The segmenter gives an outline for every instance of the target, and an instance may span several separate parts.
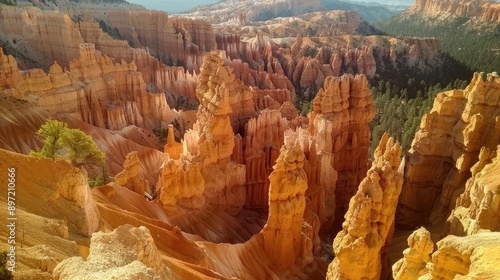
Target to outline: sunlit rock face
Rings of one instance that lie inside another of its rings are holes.
[[[381,259],[385,253],[383,247],[390,243],[394,225],[394,219],[398,198],[403,182],[402,174],[398,171],[400,163],[401,146],[390,138],[385,133],[374,153],[374,160],[364,179],[360,184],[357,193],[351,198],[348,211],[345,216],[345,220],[342,231],[337,234],[333,244],[335,258],[329,267],[326,279],[380,279],[382,267]]]
[[[468,87],[463,90],[455,90],[439,93],[435,100],[432,110],[422,118],[420,129],[415,136],[412,147],[406,156],[405,183],[401,194],[397,219],[398,223],[406,225],[418,225],[430,221],[434,223],[446,219],[454,207],[456,198],[463,192],[467,181],[472,176],[471,169],[477,162],[483,147],[487,148],[491,151],[495,151],[500,141],[500,77],[491,74],[484,80],[481,74],[476,73]]]
[[[448,1],[424,0],[417,0],[412,7],[411,7],[405,12],[410,14],[417,13],[422,13],[427,16],[441,17],[445,18],[450,17],[463,17],[470,18],[481,21],[486,21],[500,23],[500,4],[493,2],[483,0],[477,1],[460,1],[456,0]]]
[[[172,279],[172,274],[168,268],[163,264],[160,254],[149,231],[146,227],[134,227],[127,224],[116,228],[113,232],[107,233],[99,232],[92,235],[90,246],[90,253],[86,260],[80,257],[69,258],[60,263],[54,270],[54,279],[87,279],[91,278],[106,279]]]
[[[500,231],[500,196],[500,172],[500,145],[497,149],[492,151],[487,148],[482,148],[479,155],[479,161],[471,168],[472,176],[466,183],[465,190],[456,201],[456,206],[448,218],[444,233],[460,236],[475,234],[483,230]]]
[[[499,239],[500,234],[497,232],[482,232],[468,236],[460,237],[450,235],[437,242],[437,248],[434,252],[434,246],[429,238],[429,234],[425,229],[421,228],[413,233],[408,240],[410,248],[404,251],[405,257],[396,263],[393,267],[393,274],[395,279],[495,279],[500,271],[498,267],[500,260],[498,252],[500,244]]]
[[[309,116],[309,130],[311,135],[315,137],[318,153],[330,155],[334,168],[338,174],[338,180],[330,182],[324,186],[326,194],[325,205],[327,210],[325,228],[329,228],[335,219],[340,225],[343,216],[346,212],[351,198],[356,192],[358,186],[369,167],[368,153],[370,142],[370,130],[368,124],[373,119],[375,112],[371,92],[368,88],[368,82],[364,75],[344,75],[340,77],[329,77],[325,80],[325,84],[313,101],[314,109]]]
[[[284,267],[289,267],[293,266],[301,251],[302,239],[302,226],[304,213],[306,205],[305,193],[307,188],[307,176],[303,168],[303,163],[305,159],[305,155],[300,146],[296,141],[295,136],[290,135],[285,141],[285,145],[281,148],[279,157],[277,159],[272,172],[269,178],[270,182],[269,191],[269,216],[267,222],[262,231],[264,242],[264,249],[268,257]],[[280,244],[280,246],[275,246],[275,244]]]

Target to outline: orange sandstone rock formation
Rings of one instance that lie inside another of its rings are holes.
[[[150,193],[150,189],[148,181],[141,177],[140,172],[140,160],[137,152],[132,152],[128,154],[124,163],[124,170],[115,176],[115,183],[122,186],[127,188],[143,196],[145,192]]]
[[[90,278],[107,279],[172,279],[172,272],[163,263],[161,256],[148,229],[142,226],[137,228],[127,224],[119,227],[110,233],[99,232],[92,235],[90,246],[90,253],[86,260],[80,257],[69,258],[61,262],[54,270],[54,279],[86,279]]]
[[[266,224],[262,230],[262,234],[264,239],[264,249],[269,258],[286,268],[293,266],[301,251],[302,239],[302,221],[306,205],[305,194],[307,187],[307,176],[303,168],[304,154],[301,148],[292,136],[288,135],[285,140],[285,144],[281,149],[280,154],[269,178],[270,182],[269,191],[269,216]]]
[[[394,217],[398,198],[403,182],[402,174],[398,170],[400,163],[401,146],[391,138],[384,134],[374,154],[375,159],[366,177],[360,184],[358,191],[352,198],[343,225],[343,230],[338,233],[333,245],[336,257],[328,268],[327,279],[380,279],[382,267],[381,259],[384,253],[384,246],[390,243],[394,224]]]
[[[467,182],[465,186],[465,190],[456,201],[456,206],[447,220],[446,233],[459,236],[470,235],[475,234],[483,230],[500,231],[500,205],[498,202],[500,199],[500,173],[498,172],[500,169],[500,145],[496,151],[491,151],[487,148],[482,148],[479,155],[479,161],[471,168],[472,176]]]
[[[412,7],[410,7],[405,13],[416,13],[421,12],[425,15],[431,16],[448,17],[464,17],[482,21],[488,21],[496,23],[500,23],[500,4],[484,0],[476,1],[463,1],[455,0],[447,1],[425,0],[417,0]]]
[[[432,255],[432,260],[427,262],[426,267],[417,274],[401,274],[402,278],[397,279],[429,279],[496,279],[500,272],[498,265],[500,258],[498,251],[500,249],[499,232],[484,232],[463,237],[459,237],[451,235],[446,237],[437,243],[437,249]],[[427,244],[425,250],[426,256],[430,247],[429,240],[425,237],[420,244]],[[404,273],[405,270],[397,270],[398,266],[394,265],[394,273]],[[428,270],[426,274],[419,275],[426,270]],[[423,259],[428,259],[425,255]],[[406,271],[409,273],[413,271]]]
[[[368,156],[370,133],[368,125],[374,116],[375,110],[366,78],[362,75],[344,75],[340,77],[329,77],[325,80],[325,84],[313,101],[314,109],[309,116],[309,126],[310,134],[316,138],[317,152],[323,154],[331,155],[334,169],[338,172],[338,180],[329,182],[324,186],[326,194],[325,201],[325,208],[329,209],[326,218],[325,228],[330,227],[334,219],[340,221],[347,210],[350,198],[356,193],[356,189],[369,167]]]
[[[428,268],[426,268],[427,263],[431,261],[431,255],[434,249],[434,244],[431,239],[430,234],[426,229],[422,227],[411,234],[407,239],[409,248],[403,252],[404,258],[396,262],[392,267],[393,273],[393,278],[396,280],[409,280],[416,279],[428,272]]]
[[[454,90],[440,93],[436,98],[431,112],[424,116],[411,148],[406,157],[405,182],[401,195],[397,219],[400,224],[415,225],[425,223],[430,217],[432,222],[437,222],[446,218],[454,207],[454,203],[459,194],[463,192],[466,182],[471,176],[471,169],[477,161],[482,147],[486,147],[492,151],[500,144],[500,106],[499,102],[500,90],[500,77],[490,74],[484,81],[480,73],[476,73],[468,87],[464,90]]]
[[[86,236],[89,236],[98,229],[100,220],[100,215],[87,183],[87,175],[84,170],[71,166],[71,164],[63,160],[55,160],[47,158],[36,158],[0,149],[0,156],[2,159],[0,166],[4,171],[10,168],[15,168],[16,172],[16,207],[28,212],[35,213],[50,218],[66,220],[69,231]],[[7,185],[7,176],[1,179],[2,185]]]

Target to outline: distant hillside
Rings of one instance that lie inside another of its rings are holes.
[[[370,23],[378,22],[392,17],[402,12],[402,11],[409,6],[393,5],[389,5],[372,2],[368,3],[364,2],[357,2],[346,0],[342,1],[334,0],[322,0],[321,3],[325,9],[330,10],[353,10],[357,11],[360,15],[362,19]]]
[[[472,70],[488,72],[500,71],[500,3],[495,3],[484,1],[461,1],[455,0],[443,2],[435,0],[429,1],[418,1],[410,8],[400,15],[375,25],[386,34],[404,36],[435,37],[441,40],[441,49],[459,62],[464,64]]]

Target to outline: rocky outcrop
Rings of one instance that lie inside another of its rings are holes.
[[[459,237],[451,235],[446,237],[437,243],[437,249],[432,255],[432,260],[427,262],[426,269],[420,272],[429,271],[417,279],[495,279],[500,272],[498,265],[500,258],[498,252],[500,248],[499,236],[499,232],[486,232],[464,237]],[[425,255],[429,250],[427,246],[431,247],[428,239],[425,237],[419,244],[426,244]],[[410,274],[401,276],[407,277],[398,279],[416,279],[420,274]],[[395,269],[393,273],[399,273]],[[393,268],[397,269],[396,264]]]
[[[334,219],[340,222],[348,207],[350,198],[356,193],[358,186],[369,167],[368,162],[368,153],[370,138],[369,122],[373,119],[375,112],[373,102],[366,78],[362,75],[344,75],[340,77],[327,77],[324,86],[313,101],[314,109],[309,116],[309,134],[316,138],[317,153],[331,154],[334,168],[338,173],[338,181],[329,183],[326,187],[325,208],[329,209],[329,214],[325,217],[328,221],[322,226],[326,228],[330,227]]]
[[[351,198],[348,211],[345,216],[345,221],[343,225],[343,230],[338,233],[333,244],[335,258],[328,268],[327,279],[380,279],[382,267],[381,259],[385,253],[385,247],[390,243],[394,225],[394,219],[398,198],[403,182],[402,174],[398,170],[400,163],[401,146],[385,133],[374,153],[374,161],[366,177],[360,184],[357,193]]]
[[[286,268],[293,266],[301,251],[302,239],[302,221],[306,204],[305,194],[307,187],[307,176],[303,168],[303,162],[305,158],[303,151],[296,141],[295,137],[291,135],[287,135],[285,142],[281,149],[275,165],[274,170],[269,177],[270,182],[269,191],[269,214],[267,222],[261,233],[264,239],[264,249],[269,258],[278,264]],[[275,245],[280,243],[280,247]]]
[[[134,63],[113,63],[109,57],[102,56],[92,43],[79,45],[80,59],[72,60],[69,64],[69,71],[63,71],[62,67],[56,63],[51,66],[48,75],[38,69],[26,71],[18,71],[15,63],[11,57],[0,54],[5,82],[7,89],[2,90],[8,95],[27,100],[35,101],[38,106],[50,114],[59,114],[74,113],[85,122],[97,126],[115,130],[119,130],[129,125],[134,125],[150,129],[164,126],[172,120],[171,112],[164,95],[160,93],[150,93],[146,91],[146,86]]]
[[[212,23],[221,23],[229,21],[236,21],[245,22],[249,20],[256,20],[263,17],[268,18],[274,18],[279,17],[284,13],[291,15],[301,14],[309,11],[316,11],[321,9],[321,5],[319,0],[294,0],[290,1],[280,0],[271,2],[264,0],[259,0],[250,2],[241,0],[231,0],[201,7],[198,7],[195,11],[182,15],[186,17],[196,18],[206,20]],[[230,9],[230,13],[226,12]]]
[[[99,232],[93,234],[90,243],[90,253],[86,260],[80,257],[75,257],[64,260],[54,269],[54,279],[118,279],[171,279],[172,276],[170,270],[163,264],[161,256],[148,229],[142,226],[137,228],[127,224],[116,228],[113,232],[107,233]]]
[[[115,183],[122,186],[127,188],[141,195],[144,195],[144,193],[151,193],[148,181],[141,177],[140,172],[140,160],[137,152],[132,152],[128,154],[124,163],[124,170],[116,175],[115,176]]]
[[[471,169],[478,160],[481,148],[485,147],[493,151],[500,142],[500,77],[490,74],[484,81],[481,74],[476,73],[468,87],[464,90],[455,90],[439,93],[435,100],[432,110],[422,118],[420,129],[416,134],[411,148],[406,157],[405,182],[401,195],[397,219],[399,223],[409,225],[416,225],[424,223],[431,218],[431,222],[435,222],[445,219],[454,207],[454,203],[459,194],[463,192],[466,182],[471,176]]]
[[[245,200],[245,191],[243,187],[245,180],[245,166],[234,163],[230,159],[235,146],[234,134],[229,116],[231,112],[230,95],[236,84],[234,76],[228,67],[223,66],[223,60],[215,53],[210,53],[206,58],[201,68],[200,81],[196,91],[200,104],[197,113],[197,121],[194,125],[193,130],[188,131],[184,136],[184,149],[180,160],[166,159],[163,166],[162,178],[157,186],[157,190],[160,194],[160,200],[166,205],[175,205],[175,196],[179,193],[188,193],[191,197],[196,199],[196,203],[189,202],[190,207],[202,207],[206,199],[212,204],[219,205],[231,213],[237,213],[243,205]],[[177,182],[175,178],[177,172],[181,177]],[[196,188],[191,187],[195,181]],[[203,201],[200,196],[203,193]],[[168,193],[174,191],[173,195]]]
[[[404,257],[395,263],[392,268],[393,272],[393,278],[396,280],[410,280],[417,279],[428,272],[428,268],[426,268],[427,263],[431,261],[431,255],[434,249],[434,244],[431,239],[430,234],[426,229],[422,227],[411,234],[407,239],[409,248],[403,252]]]
[[[0,155],[2,159],[0,166],[4,171],[10,168],[15,168],[15,180],[17,187],[15,191],[16,207],[28,212],[44,216],[49,218],[62,219],[66,220],[70,232],[86,236],[89,236],[99,228],[99,212],[93,199],[88,185],[86,172],[82,169],[71,166],[71,164],[63,160],[55,160],[47,158],[37,158],[19,154],[0,149]],[[1,179],[4,186],[8,185],[7,176]]]
[[[356,11],[337,10],[327,11],[309,13],[298,15],[294,17],[282,17],[274,18],[269,20],[253,22],[247,22],[243,25],[240,21],[230,21],[220,24],[214,26],[215,30],[225,33],[232,34],[238,34],[244,38],[250,38],[259,35],[265,34],[272,38],[281,38],[301,36],[321,37],[341,35],[349,34],[353,34],[361,21],[359,15]]]
[[[244,151],[244,163],[246,167],[246,181],[245,185],[246,195],[246,207],[257,209],[267,209],[269,200],[268,196],[269,192],[269,176],[273,170],[273,164],[278,158],[280,149],[283,144],[285,132],[288,128],[287,120],[283,119],[279,111],[275,110],[265,110],[256,118],[251,119],[247,122],[243,141]]]
[[[500,170],[500,145],[496,151],[492,151],[487,148],[482,148],[479,155],[479,161],[471,168],[472,176],[467,182],[465,186],[465,190],[456,201],[456,205],[447,221],[446,233],[459,236],[476,234],[482,230],[500,231],[500,204],[497,202],[500,201],[500,176],[497,171]]]
[[[471,18],[482,21],[487,21],[496,23],[500,23],[500,3],[490,2],[485,0],[475,1],[467,0],[469,1],[452,0],[448,1],[426,0],[417,0],[405,13],[422,13],[427,16],[444,17],[462,17]]]

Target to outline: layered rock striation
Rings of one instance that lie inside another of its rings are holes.
[[[403,176],[398,170],[400,163],[401,146],[391,138],[384,134],[374,154],[375,159],[367,173],[367,177],[360,183],[357,193],[351,198],[348,212],[346,213],[342,231],[337,234],[333,244],[335,258],[328,268],[327,279],[380,279],[382,268],[382,259],[385,252],[385,247],[390,243],[394,225],[394,219],[398,198],[403,182]]]
[[[425,0],[417,0],[405,13],[422,13],[427,16],[450,17],[465,17],[487,22],[500,23],[500,4],[484,0],[476,1],[463,1],[455,0],[447,1]]]
[[[358,186],[369,167],[368,154],[370,139],[370,131],[368,125],[373,118],[375,113],[373,102],[365,75],[344,75],[340,77],[329,77],[325,80],[325,84],[313,101],[314,109],[309,116],[309,134],[316,138],[317,153],[329,155],[333,164],[333,168],[339,173],[336,182],[331,180],[324,186],[326,194],[325,201],[326,209],[335,209],[336,214],[332,210],[324,217],[328,220],[325,224],[325,228],[331,227],[333,220],[341,221],[343,216],[346,212],[351,198],[356,192]]]
[[[466,183],[465,190],[456,201],[456,205],[452,212],[448,218],[445,230],[446,234],[450,234],[458,236],[470,235],[475,234],[483,230],[500,231],[500,196],[500,175],[498,172],[500,165],[499,159],[500,155],[500,145],[497,149],[492,151],[487,148],[482,148],[479,155],[479,161],[471,168],[472,176]]]
[[[472,176],[471,169],[476,163],[483,147],[494,151],[500,142],[500,77],[490,74],[484,81],[481,74],[476,73],[468,87],[464,90],[455,90],[439,93],[435,100],[432,110],[422,118],[422,122],[413,142],[412,147],[406,156],[405,183],[401,195],[397,219],[399,223],[407,225],[416,225],[424,223],[431,218],[431,222],[443,221],[454,207],[456,198],[463,192],[467,181]]]

